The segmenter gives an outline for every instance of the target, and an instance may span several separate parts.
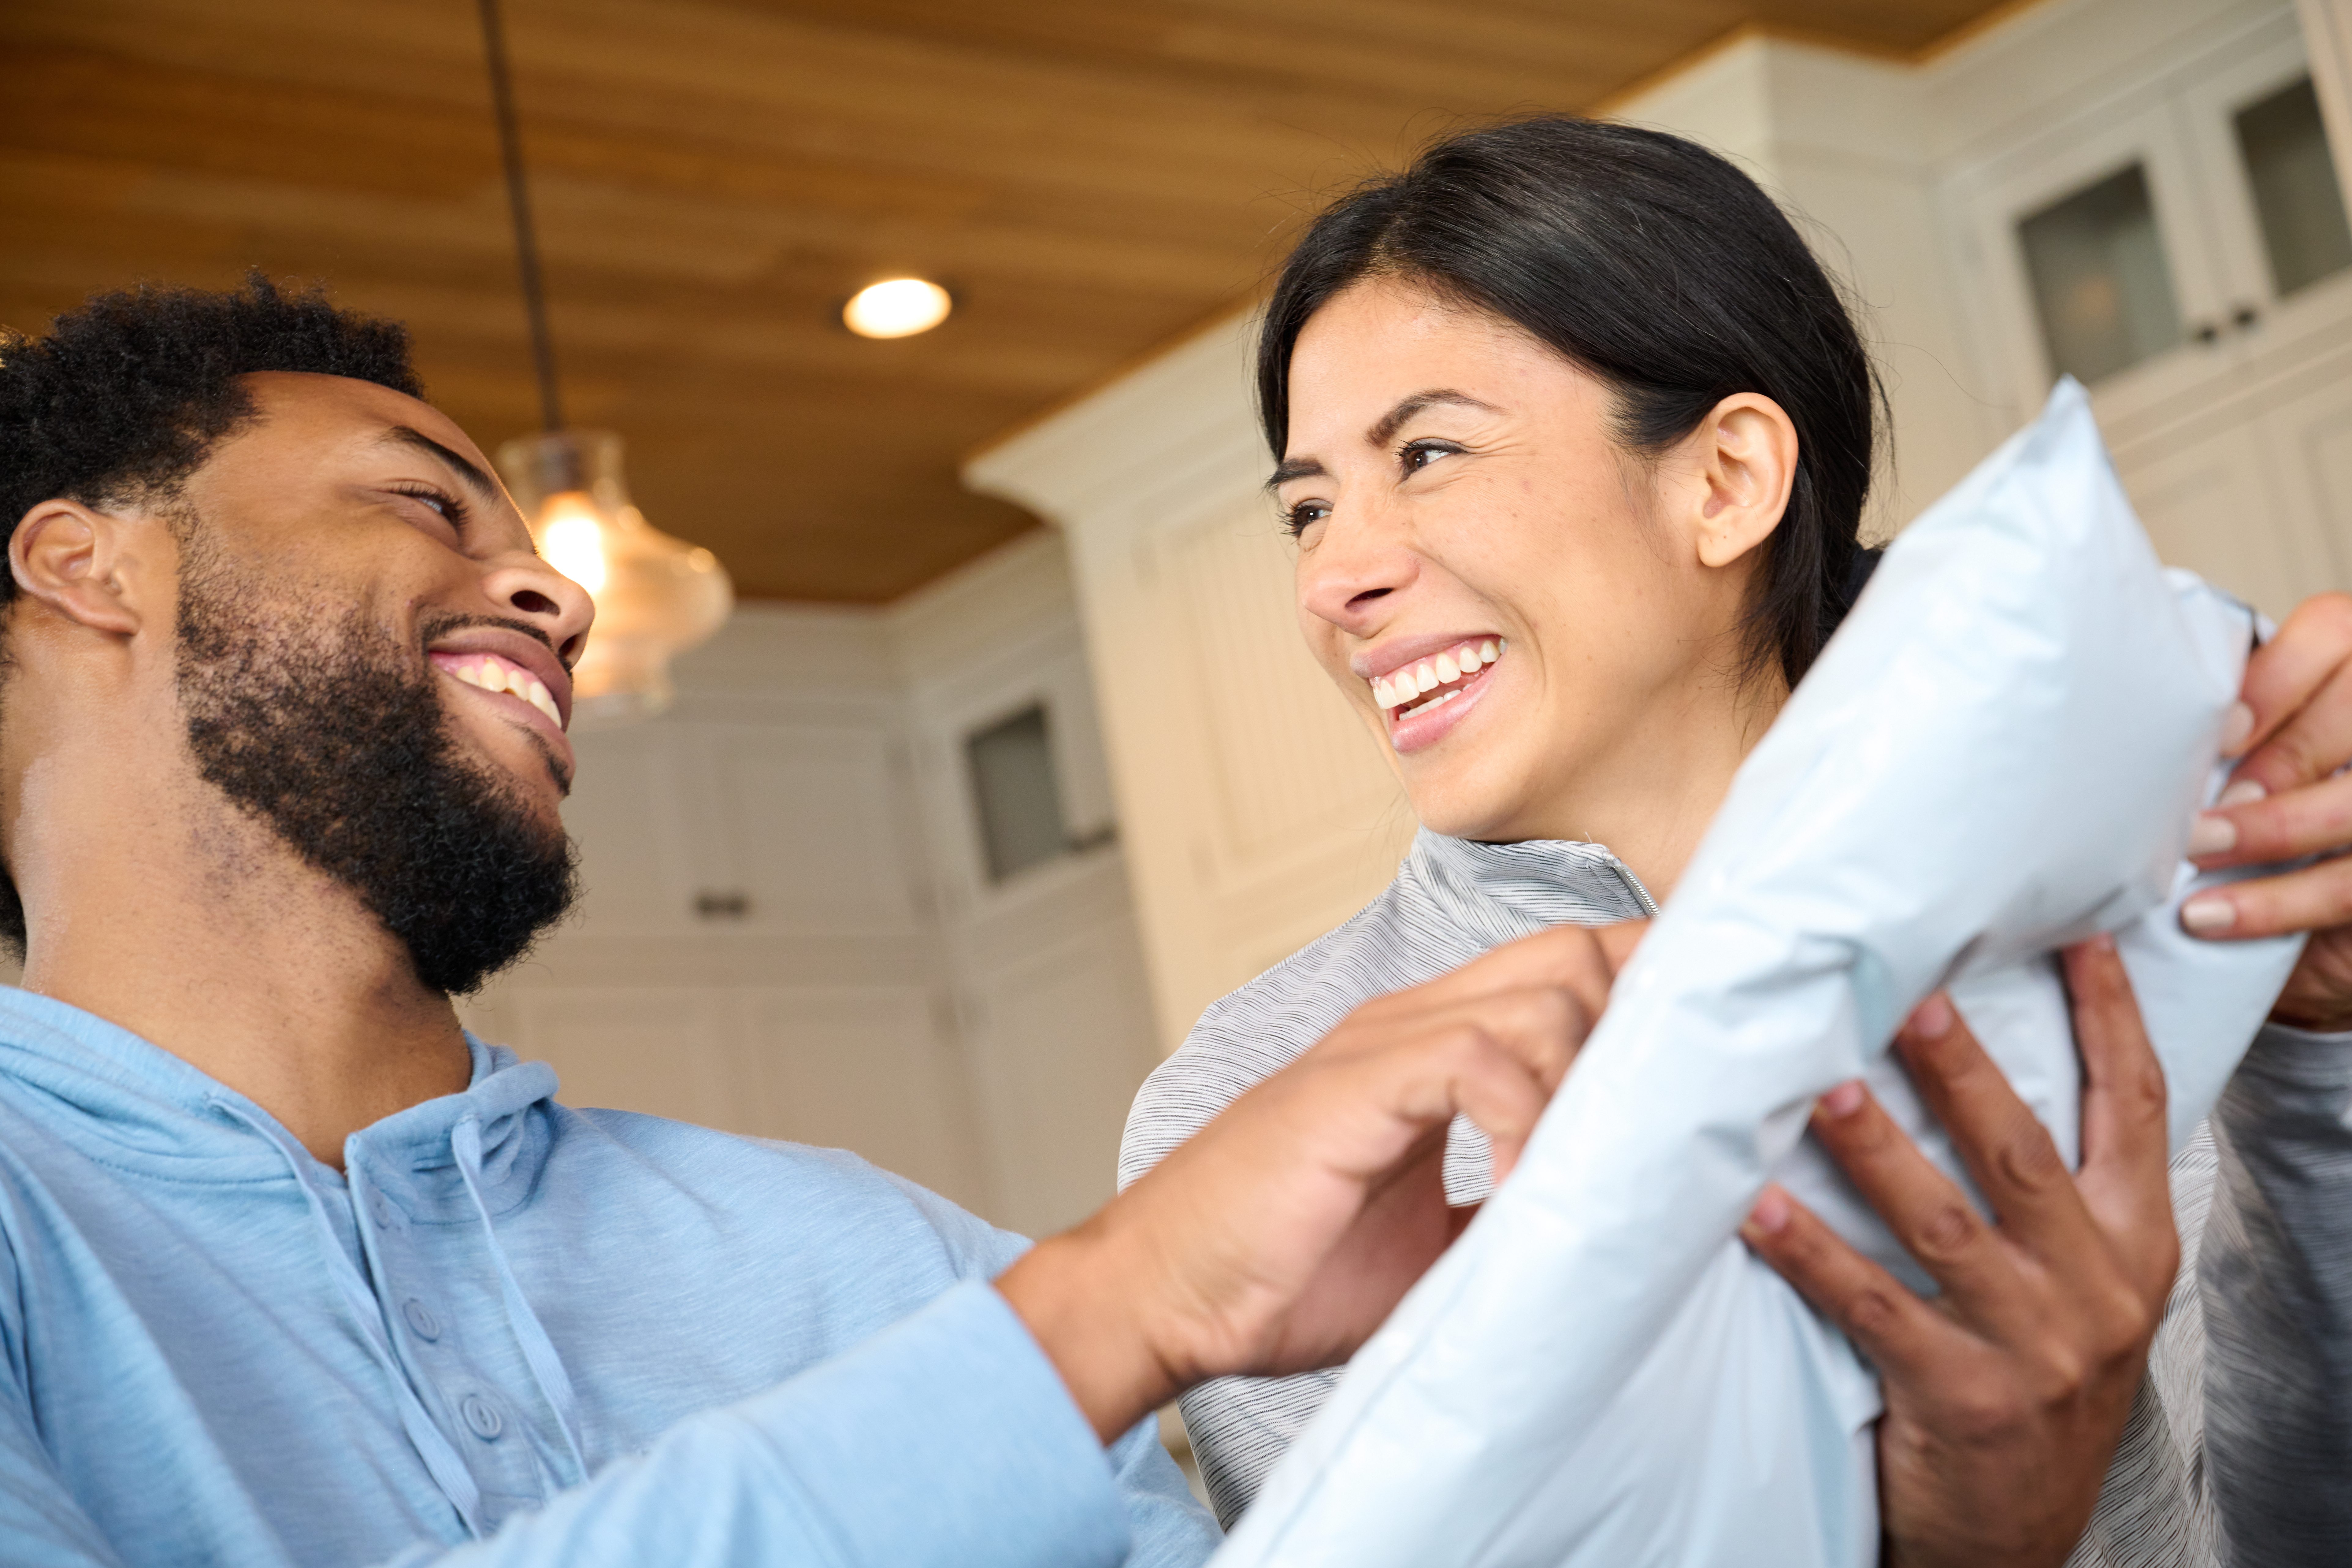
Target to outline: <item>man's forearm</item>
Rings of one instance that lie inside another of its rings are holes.
[[[961,1286],[908,1320],[742,1404],[688,1419],[644,1455],[618,1463],[483,1541],[457,1548],[417,1547],[386,1568],[614,1568],[654,1562],[690,1568],[757,1560],[780,1565],[854,1563],[900,1568],[1008,1568],[1041,1563],[1108,1568],[1128,1560],[1132,1534],[1109,1460],[1069,1404],[1017,1319],[985,1285]]]

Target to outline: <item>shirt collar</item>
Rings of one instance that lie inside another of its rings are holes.
[[[1655,916],[1659,909],[1636,875],[1603,846],[1582,841],[1532,840],[1491,844],[1444,836],[1424,828],[1417,834],[1407,864],[1408,870],[1444,903],[1498,905],[1533,930],[1561,923],[1601,924]]]

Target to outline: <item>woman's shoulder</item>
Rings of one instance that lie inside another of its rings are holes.
[[[1123,1189],[1253,1086],[1288,1064],[1362,1002],[1424,978],[1399,961],[1415,954],[1401,917],[1399,882],[1392,882],[1378,898],[1345,922],[1208,1006],[1180,1047],[1154,1070],[1136,1096],[1122,1142],[1118,1181]]]

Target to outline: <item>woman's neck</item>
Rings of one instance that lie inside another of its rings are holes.
[[[1633,872],[1654,900],[1664,903],[1720,806],[1741,763],[1789,699],[1789,688],[1776,669],[1769,678],[1748,681],[1728,691],[1720,687],[1674,711],[1671,721],[1635,725],[1601,754],[1586,760],[1502,831],[1475,835],[1490,839],[1580,839],[1604,846]]]

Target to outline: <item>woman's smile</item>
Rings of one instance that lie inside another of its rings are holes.
[[[1507,638],[1485,634],[1461,637],[1447,636],[1434,655],[1422,652],[1429,638],[1402,639],[1352,662],[1373,672],[1368,676],[1373,700],[1382,710],[1386,731],[1393,749],[1402,753],[1423,750],[1454,729],[1486,689],[1493,666],[1509,649]]]

